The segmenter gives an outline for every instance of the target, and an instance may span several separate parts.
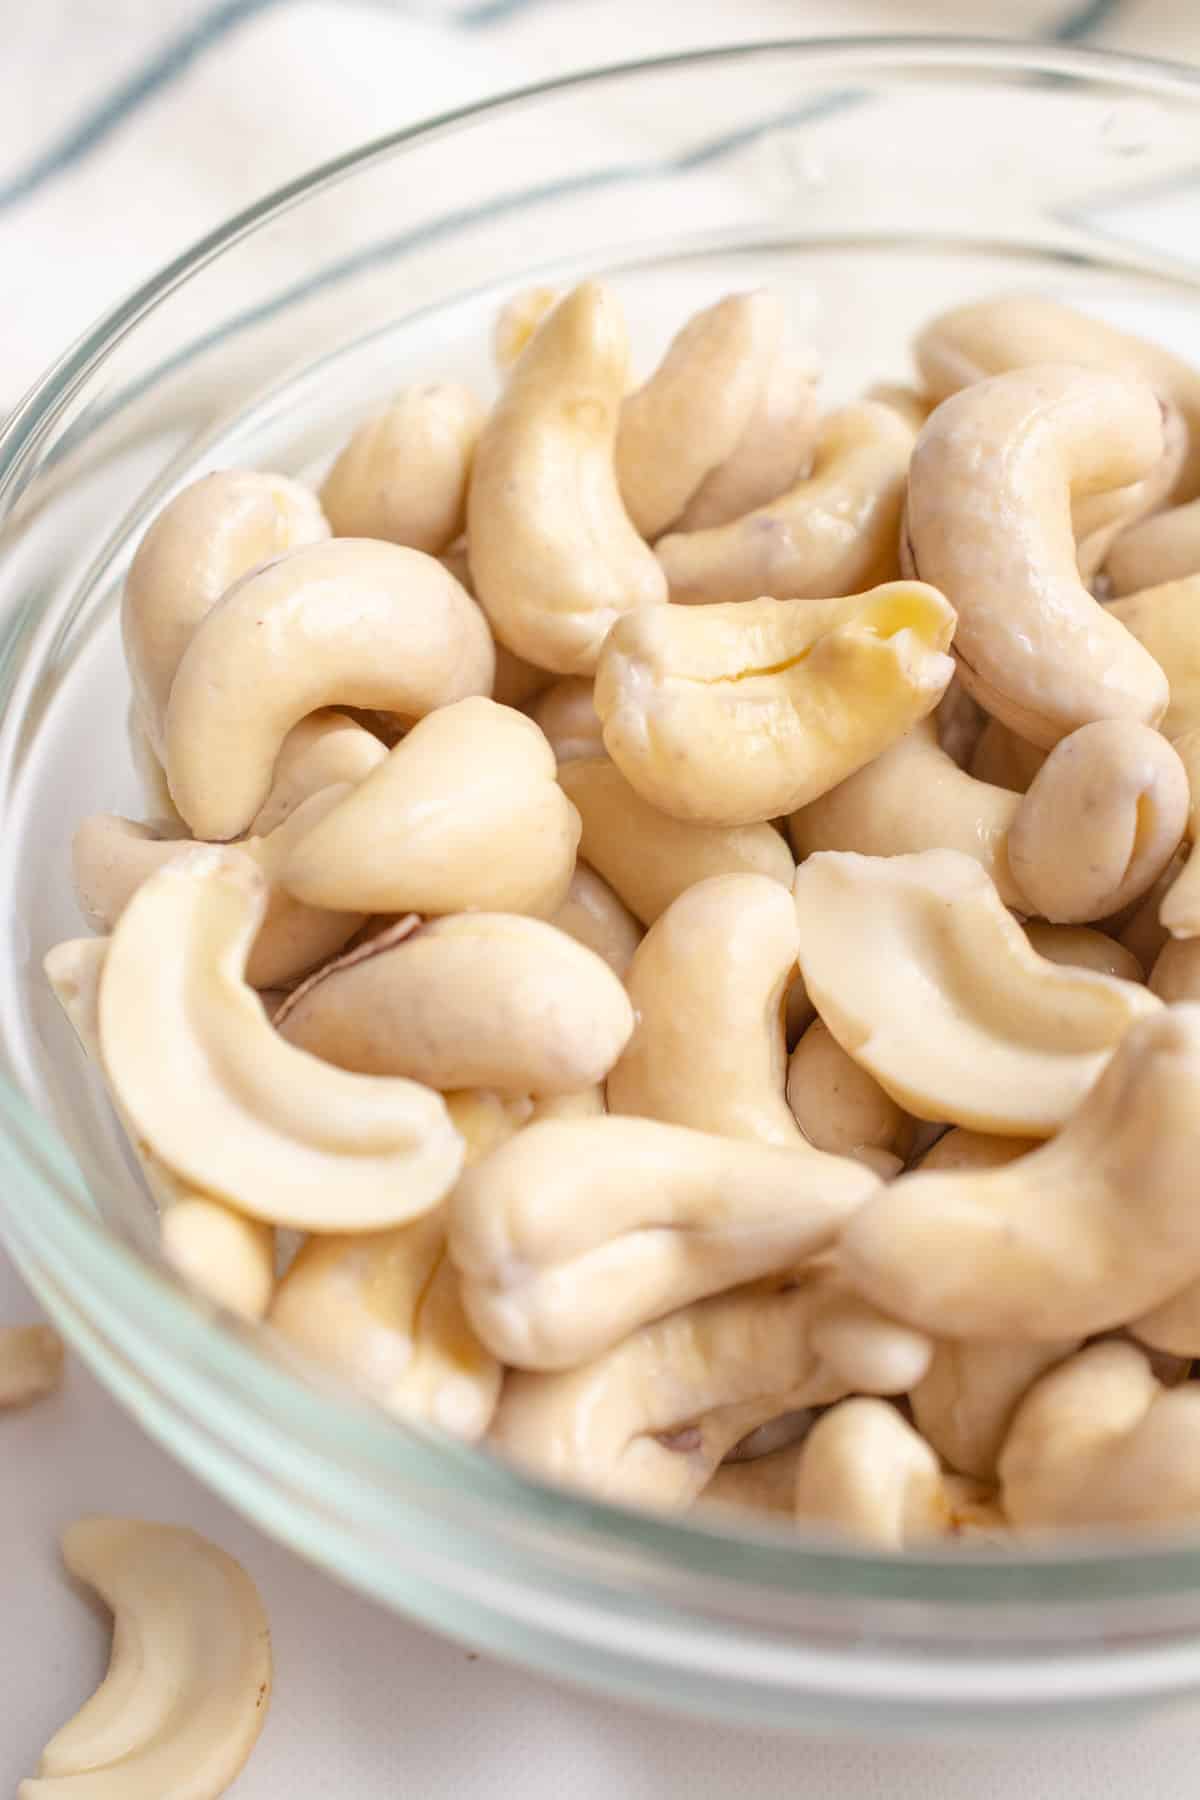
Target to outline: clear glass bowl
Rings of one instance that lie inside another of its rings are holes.
[[[1200,161],[1200,82],[1183,71],[1079,52],[924,40],[759,45],[590,75],[487,105],[366,148],[304,179],[215,234],[128,301],[69,352],[13,415],[0,439],[0,588],[4,709],[0,730],[0,1224],[19,1264],[76,1347],[151,1433],[247,1514],[316,1562],[432,1626],[559,1675],[713,1715],[815,1728],[925,1726],[1142,1706],[1200,1685],[1200,1543],[1098,1541],[1018,1557],[973,1550],[873,1556],[794,1533],[652,1517],[540,1486],[478,1452],[393,1422],[186,1294],[159,1261],[149,1206],[108,1107],[43,984],[41,955],[78,930],[67,849],[75,821],[91,810],[145,808],[128,749],[115,599],[133,544],[163,497],[203,468],[239,463],[310,473],[362,409],[412,376],[455,374],[490,383],[488,339],[496,304],[516,287],[603,271],[625,296],[643,364],[689,309],[733,285],[771,282],[825,358],[833,400],[878,377],[904,377],[909,333],[930,312],[995,289],[1051,291],[1200,355],[1200,250],[1193,219]]]

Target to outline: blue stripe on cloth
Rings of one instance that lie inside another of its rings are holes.
[[[1085,0],[1047,28],[1042,35],[1055,42],[1066,43],[1079,42],[1102,30],[1112,21],[1122,8],[1125,0]]]

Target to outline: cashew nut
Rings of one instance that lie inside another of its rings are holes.
[[[903,1160],[911,1144],[912,1121],[876,1081],[848,1055],[819,1018],[805,1030],[787,1062],[786,1096],[790,1112],[807,1140],[817,1148],[840,1155],[854,1156],[865,1149],[890,1153]]]
[[[847,1390],[878,1395],[904,1394],[922,1380],[930,1365],[936,1345],[926,1334],[894,1320],[846,1287],[836,1267],[830,1269],[824,1296],[817,1304],[809,1331],[810,1346],[818,1353],[828,1370],[845,1383]]]
[[[1026,936],[1036,952],[1047,961],[1064,966],[1080,968],[1134,982],[1144,982],[1144,972],[1135,955],[1127,948],[1103,932],[1085,926],[1054,924],[1035,919],[1025,925]]]
[[[590,674],[611,624],[625,611],[666,601],[666,579],[621,505],[614,456],[627,361],[627,334],[616,300],[594,281],[576,288],[550,315],[523,352],[477,444],[468,500],[468,546],[475,591],[500,640],[528,661],[565,674]]]
[[[359,426],[338,456],[320,488],[320,501],[336,536],[385,540],[437,555],[463,531],[471,460],[483,421],[483,410],[472,392],[458,383],[440,383],[406,388],[382,411]]]
[[[937,1456],[894,1407],[881,1399],[857,1397],[844,1400],[817,1420],[806,1438],[799,1458],[795,1494],[796,1518],[802,1522],[818,1522],[882,1548],[899,1549],[914,1542],[948,1535],[952,1525],[951,1506]]]
[[[1200,1357],[1200,1280],[1194,1280],[1145,1313],[1129,1321],[1128,1334],[1149,1351],[1191,1359]]]
[[[543,733],[550,744],[558,762],[604,755],[604,748],[600,721],[594,706],[592,680],[578,677],[567,677],[561,679],[539,695],[528,709],[529,716]]]
[[[1149,980],[1149,988],[1169,1005],[1182,1001],[1200,1001],[1200,938],[1169,940],[1162,948],[1153,966]]]
[[[1185,835],[1188,847],[1187,860],[1163,895],[1159,909],[1159,924],[1175,939],[1184,940],[1200,936],[1200,856],[1195,848],[1200,838],[1200,724],[1187,730],[1175,740],[1175,748],[1185,773],[1189,795]]]
[[[706,476],[673,526],[676,532],[688,533],[723,526],[764,506],[793,487],[809,472],[818,431],[817,381],[820,368],[811,352],[783,350],[775,358],[742,434],[730,454]]]
[[[1068,366],[1044,365],[985,380],[942,403],[918,437],[909,474],[905,537],[911,573],[940,587],[959,615],[953,646],[963,684],[984,709],[1032,743],[1048,748],[1082,724],[1114,716],[1155,724],[1166,710],[1168,695],[1164,672],[1114,615],[1095,602],[1079,577],[1070,508],[1072,496],[1124,486],[1150,473],[1163,455],[1162,413],[1152,389],[1125,377]]]
[[[477,605],[434,558],[400,546],[360,539],[336,539],[293,552],[238,582],[200,624],[183,655],[171,691],[166,728],[166,762],[173,800],[196,837],[227,840],[245,831],[269,795],[273,769],[286,735],[302,717],[333,702],[382,709],[413,719],[492,686],[494,663],[491,635]]]
[[[494,360],[501,375],[507,375],[532,338],[563,298],[563,290],[547,285],[537,285],[514,294],[499,311],[494,324],[492,345]]]
[[[601,656],[594,692],[607,750],[632,785],[659,810],[700,824],[752,824],[792,812],[846,779],[934,709],[954,670],[947,650],[954,630],[954,613],[937,591],[920,584],[898,582],[843,599],[794,601],[766,599],[731,605],[650,609],[617,621]]]
[[[935,710],[933,717],[939,745],[960,771],[966,771],[987,723],[986,716],[957,679],[952,679]]]
[[[496,641],[495,646],[495,676],[492,688],[492,696],[498,703],[518,709],[525,708],[549,687],[555,679],[552,673],[527,662]]]
[[[0,1409],[23,1407],[53,1392],[61,1385],[65,1356],[63,1343],[57,1332],[47,1325],[0,1326]]]
[[[357,784],[386,757],[387,751],[378,738],[356,721],[337,711],[321,710],[304,717],[285,737],[276,760],[269,794],[251,823],[249,836],[265,838],[285,822],[304,801],[326,789],[346,783]]]
[[[621,980],[625,979],[634,954],[643,936],[641,926],[613,889],[583,861],[577,861],[566,898],[549,922],[559,930],[602,957]]]
[[[1143,590],[1163,586],[1200,573],[1200,501],[1194,500],[1145,519],[1124,531],[1117,539],[1107,556],[1106,571],[1113,596],[1122,598]]]
[[[48,1800],[77,1795],[92,1800],[219,1800],[244,1766],[265,1721],[273,1681],[269,1627],[257,1589],[238,1563],[195,1532],[184,1527],[113,1518],[86,1518],[69,1527],[62,1538],[62,1556],[70,1574],[93,1589],[114,1614],[110,1664],[103,1682],[80,1711],[53,1736],[41,1754],[38,1777],[21,1782],[17,1800]]]
[[[967,765],[969,773],[976,779],[1021,794],[1025,793],[1045,760],[1046,752],[1026,742],[997,720],[988,719]]]
[[[1018,1406],[1031,1387],[1047,1370],[1080,1348],[1079,1337],[1047,1342],[942,1340],[936,1344],[926,1373],[908,1392],[915,1424],[928,1443],[956,1471],[985,1481],[996,1479],[998,1458]]]
[[[771,1452],[744,1461],[727,1458],[715,1471],[699,1498],[704,1505],[715,1504],[777,1515],[794,1516],[796,1483],[804,1443],[802,1439]],[[801,1415],[811,1422],[811,1415]]]
[[[915,1165],[923,1171],[938,1170],[972,1171],[1003,1166],[1037,1148],[1040,1139],[1002,1136],[955,1127],[945,1133],[915,1159]]]
[[[810,996],[837,1041],[901,1106],[921,1119],[944,1120],[1003,1135],[1048,1135],[1059,1127],[1090,1088],[1125,1032],[1137,1018],[1160,1010],[1160,1003],[1141,986],[1050,963],[1039,957],[977,863],[956,851],[928,851],[918,855],[871,859],[846,852],[819,852],[799,869],[793,887],[799,925],[799,961]]]
[[[866,400],[889,406],[900,415],[912,432],[914,439],[926,422],[933,410],[936,403],[931,397],[919,389],[904,383],[888,382],[873,383],[864,396]]]
[[[1100,923],[1107,934],[1116,937],[1119,943],[1135,957],[1143,969],[1151,969],[1170,935],[1159,917],[1162,905],[1186,865],[1182,847],[1168,864],[1164,872],[1132,910],[1127,909]]]

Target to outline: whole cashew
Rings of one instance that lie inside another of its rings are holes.
[[[976,779],[1021,794],[1025,793],[1045,760],[1046,752],[1026,742],[997,720],[988,719],[967,765],[969,773]]]
[[[485,415],[474,393],[459,383],[441,383],[405,388],[385,409],[361,424],[340,452],[320,488],[320,502],[336,536],[386,540],[436,555],[446,549],[464,528],[470,464]]]
[[[808,1141],[823,1151],[854,1157],[864,1150],[888,1152],[903,1160],[912,1140],[912,1121],[876,1081],[848,1055],[819,1018],[804,1031],[787,1062],[786,1096],[790,1112]]]
[[[818,431],[817,381],[820,367],[811,352],[783,350],[775,358],[741,436],[729,455],[706,476],[673,526],[676,532],[689,533],[723,526],[765,505],[793,487],[809,472]]]
[[[493,328],[492,349],[497,370],[503,376],[507,375],[532,338],[563,298],[563,290],[549,285],[536,285],[513,295],[498,312]]]
[[[858,1397],[844,1400],[818,1419],[806,1438],[798,1461],[794,1512],[799,1523],[818,1522],[882,1548],[898,1549],[922,1540],[949,1535],[953,1518],[944,1478],[936,1455],[893,1406],[880,1399]]]
[[[327,539],[331,531],[316,498],[308,489],[282,476],[245,470],[225,470],[208,475],[186,487],[159,513],[142,540],[130,566],[122,599],[122,640],[136,705],[151,745],[160,763],[167,761],[166,716],[169,694],[179,663],[198,626],[231,586],[253,569],[292,550]]]
[[[717,825],[751,824],[790,813],[846,779],[934,709],[954,670],[947,651],[954,629],[954,615],[939,592],[920,584],[898,582],[841,600],[747,601],[737,605],[649,609],[617,622],[601,656],[594,692],[607,750],[632,785],[653,805],[677,818]]]
[[[65,1356],[64,1345],[57,1332],[47,1325],[0,1326],[0,1410],[26,1406],[50,1394],[61,1385]]]
[[[576,288],[552,313],[528,344],[483,430],[476,451],[468,499],[468,546],[475,591],[500,640],[528,661],[564,674],[590,674],[610,626],[624,611],[666,602],[666,579],[622,507],[613,458],[627,363],[627,336],[616,300],[594,281]]]
[[[659,1121],[613,1117],[543,1122],[525,1128],[461,1178],[449,1205],[449,1253],[463,1276],[463,1304],[479,1337],[503,1360],[524,1369],[567,1369],[591,1358],[654,1318],[740,1283],[788,1270],[831,1242],[846,1219],[879,1184],[862,1165],[805,1148],[786,1150],[733,1141]]]
[[[245,831],[268,795],[281,745],[298,720],[332,702],[382,709],[412,719],[492,686],[494,659],[491,636],[476,604],[435,559],[396,545],[347,537],[293,552],[235,584],[200,624],[182,656],[167,708],[167,768],[174,802],[196,836],[225,840]]]
[[[873,383],[864,396],[866,400],[889,406],[900,415],[912,432],[914,439],[928,419],[936,403],[933,398],[918,388],[903,383],[887,382]]]
[[[768,595],[778,599],[818,598],[834,593],[852,593],[898,576],[897,540],[913,433],[893,408],[861,401],[827,415],[819,431],[811,471],[793,487],[761,507],[721,526],[673,533],[660,539],[655,549],[675,604],[749,601]]]
[[[1068,366],[1043,365],[983,381],[941,404],[917,439],[909,476],[905,539],[911,572],[941,588],[959,615],[953,646],[963,684],[984,709],[1032,743],[1048,748],[1083,723],[1116,716],[1154,725],[1167,708],[1167,683],[1162,671],[1113,614],[1095,602],[1079,577],[1071,515],[1072,495],[1120,487],[1149,474],[1163,455],[1163,417],[1153,390],[1128,378]]]
[[[1080,968],[1134,982],[1144,982],[1144,972],[1137,958],[1129,949],[1103,932],[1084,926],[1053,924],[1034,919],[1025,925],[1026,936],[1037,954],[1050,962],[1064,966]]]
[[[290,893],[312,906],[352,907],[363,912],[451,913],[476,908],[507,912],[554,913],[566,898],[580,832],[579,816],[557,783],[554,753],[537,727],[522,714],[479,696],[443,707],[419,722],[377,767],[292,848],[278,875]]]
[[[276,760],[269,794],[250,825],[249,836],[263,838],[275,831],[312,795],[344,783],[357,784],[386,758],[386,749],[376,736],[345,714],[323,709],[305,716],[285,737]]]
[[[1074,1337],[1049,1342],[940,1340],[936,1345],[926,1373],[908,1392],[915,1424],[926,1441],[955,1471],[986,1481],[995,1481],[1000,1453],[1019,1403],[1034,1383],[1049,1369],[1079,1349],[1081,1339]]]
[[[1200,1274],[1200,1217],[1192,1203],[1195,1119],[1200,1097],[1200,1008],[1182,1004],[1134,1024],[1091,1092],[1053,1140],[1004,1167],[971,1172],[921,1172],[903,1177],[869,1200],[844,1231],[839,1255],[848,1281],[881,1308],[940,1337],[1048,1342],[1103,1331],[1150,1310]]]
[[[1120,622],[1160,666],[1170,684],[1170,700],[1161,724],[1162,733],[1173,741],[1200,725],[1200,651],[1197,647],[1197,625],[1200,620],[1200,574],[1136,593],[1110,603],[1105,612]]]
[[[1195,500],[1144,519],[1121,533],[1110,550],[1105,568],[1113,596],[1121,598],[1200,574],[1200,501]]]
[[[1149,988],[1169,1005],[1182,1001],[1200,1001],[1200,938],[1170,939],[1162,948],[1153,966],[1149,980]]]
[[[541,693],[528,708],[529,716],[543,733],[550,744],[558,762],[603,755],[604,748],[600,721],[594,706],[592,681],[581,677],[564,677]]]
[[[559,783],[580,814],[582,831],[578,854],[605,879],[643,925],[650,926],[678,896],[699,881],[723,874],[762,874],[790,888],[795,871],[795,862],[781,834],[765,822],[735,827],[706,827],[666,816],[644,799],[606,757],[567,762],[559,768]]]
[[[613,889],[583,861],[577,860],[565,901],[549,921],[559,930],[602,957],[623,982],[634,954],[643,936],[642,927]]]
[[[1039,1146],[1040,1139],[1002,1136],[955,1127],[943,1135],[917,1159],[915,1165],[923,1171],[970,1171],[1000,1167],[1028,1154]]]
[[[836,1265],[830,1270],[823,1297],[815,1308],[808,1340],[827,1368],[852,1391],[880,1395],[906,1394],[927,1373],[936,1347],[927,1335],[888,1317],[845,1286]]]
[[[1143,987],[1079,969],[1056,966],[1039,957],[977,863],[956,851],[928,851],[919,855],[873,858],[828,851],[811,857],[798,871],[793,887],[800,932],[799,962],[810,996],[838,1043],[905,1109],[920,1118],[953,1122],[1004,1135],[1049,1135],[1061,1125],[1090,1088],[1130,1025],[1161,1006]]]

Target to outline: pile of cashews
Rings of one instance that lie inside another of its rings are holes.
[[[161,1212],[163,1257],[204,1295],[317,1357],[391,1412],[492,1446],[536,1474],[632,1505],[742,1508],[895,1549],[939,1539],[1009,1542],[1050,1528],[1200,1522],[1200,1216],[1200,855],[1187,859],[1200,827],[1200,375],[1165,352],[1048,300],[992,299],[934,319],[915,344],[918,379],[821,411],[816,358],[786,342],[783,306],[766,291],[730,295],[688,321],[641,386],[630,380],[626,320],[608,287],[518,294],[496,322],[494,404],[450,383],[408,388],[352,435],[315,491],[279,475],[220,469],[181,491],[153,522],[130,565],[121,614],[136,748],[161,818],[86,818],[73,839],[74,884],[94,935],[51,950],[47,977],[110,1092]]]

